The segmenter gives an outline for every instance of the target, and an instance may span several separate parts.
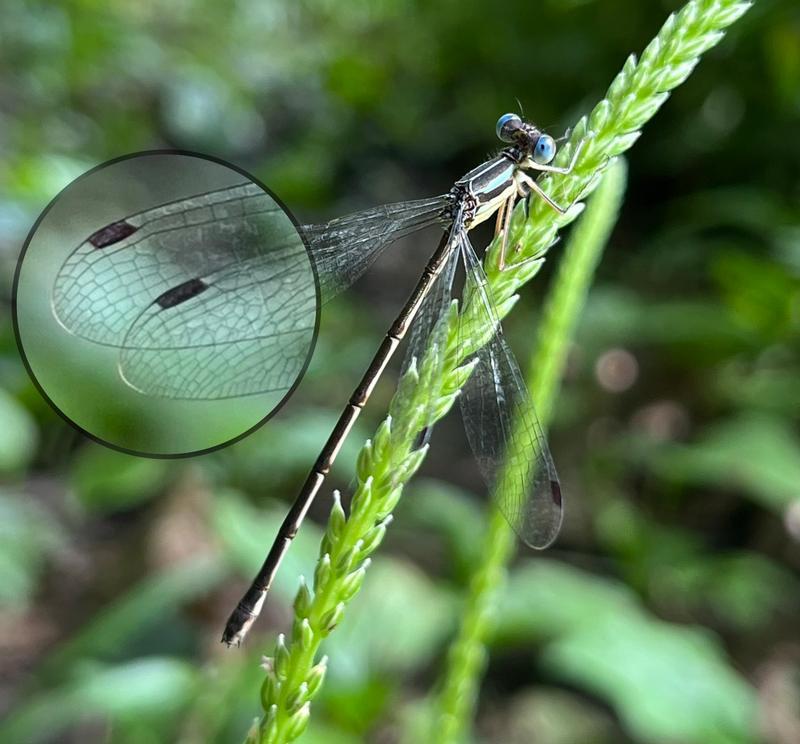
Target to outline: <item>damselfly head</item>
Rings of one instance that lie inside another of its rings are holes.
[[[555,156],[557,147],[554,139],[549,135],[543,133],[534,125],[524,121],[518,114],[508,113],[500,117],[496,126],[496,134],[501,141],[516,145],[529,155],[534,162],[540,165],[545,165],[551,162]]]

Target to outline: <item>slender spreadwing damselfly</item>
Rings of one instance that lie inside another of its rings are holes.
[[[580,154],[579,144],[568,167],[551,166],[557,148],[554,139],[512,113],[498,119],[496,135],[510,146],[459,179],[448,194],[435,198],[383,206],[303,229],[319,275],[323,302],[353,283],[383,249],[399,238],[436,223],[444,225],[445,233],[413,292],[387,334],[340,417],[281,526],[262,568],[229,618],[221,640],[228,645],[240,644],[259,614],[279,566],[345,440],[387,364],[409,329],[413,329],[407,365],[435,341],[451,303],[452,287],[457,265],[461,262],[466,276],[462,305],[460,334],[466,341],[479,327],[490,334],[489,341],[471,353],[474,368],[459,397],[467,436],[485,481],[493,489],[503,466],[514,465],[514,481],[498,498],[499,507],[521,539],[532,547],[543,548],[552,543],[560,529],[563,505],[558,477],[543,434],[529,401],[521,372],[502,334],[497,312],[492,305],[487,280],[467,233],[478,224],[496,215],[496,233],[502,233],[501,270],[509,261],[507,239],[512,209],[517,199],[534,193],[558,212],[566,212],[543,191],[530,172],[569,173]],[[464,328],[464,317],[470,318],[471,327]]]

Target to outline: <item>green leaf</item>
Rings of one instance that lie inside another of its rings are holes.
[[[571,632],[585,623],[594,623],[598,618],[632,611],[639,605],[636,595],[623,584],[606,579],[553,560],[539,559],[527,562],[522,568],[512,573],[498,609],[494,639],[501,644],[519,641],[529,642],[534,639],[547,639]]]
[[[623,584],[553,561],[538,560],[513,573],[499,612],[496,641],[503,642],[537,639],[544,644],[541,660],[551,675],[598,695],[613,705],[633,736],[644,741],[678,741],[697,744],[752,741],[756,716],[755,690],[730,665],[718,641],[705,630],[663,622],[647,614],[634,594]]]
[[[685,483],[737,489],[765,508],[781,516],[798,498],[798,484],[800,480],[800,439],[789,425],[781,418],[758,414],[744,414],[739,417],[709,428],[699,440],[689,445],[670,443],[652,452],[650,465],[662,478]]]
[[[636,612],[604,613],[578,625],[548,646],[543,652],[542,661],[551,673],[604,698],[612,704],[633,736],[644,741],[679,741],[688,744],[711,744],[727,742],[756,742],[757,707],[755,691],[729,664],[718,641],[704,631],[661,622]]]

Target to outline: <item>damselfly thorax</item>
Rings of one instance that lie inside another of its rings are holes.
[[[455,183],[448,195],[449,202],[447,214],[450,218],[455,218],[457,210],[461,211],[464,228],[470,229],[494,215],[503,204],[520,194],[520,183],[517,177],[519,162],[508,148],[496,156],[471,170]]]

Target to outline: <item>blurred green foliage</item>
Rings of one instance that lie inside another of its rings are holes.
[[[228,449],[190,461],[145,461],[104,451],[75,432],[41,400],[26,375],[14,344],[8,301],[16,256],[37,213],[74,176],[105,159],[142,148],[178,146],[230,159],[267,183],[306,221],[368,205],[441,192],[495,147],[492,128],[498,114],[518,108],[556,135],[599,97],[628,54],[643,47],[677,3],[624,0],[548,0],[541,2],[282,1],[109,3],[5,1],[0,10],[0,250],[6,302],[0,329],[0,625],[3,629],[1,741],[240,741],[258,711],[259,653],[271,644],[255,633],[238,653],[217,644],[223,620],[250,576],[350,389],[433,245],[398,245],[353,292],[326,309],[321,336],[309,374],[288,407],[265,428]],[[477,736],[491,742],[797,742],[800,738],[797,673],[800,654],[800,138],[800,8],[791,0],[761,0],[669,101],[631,153],[628,198],[580,328],[550,439],[569,503],[564,535],[547,557],[521,553],[504,606],[477,717]],[[454,416],[437,430],[424,478],[410,488],[358,601],[328,645],[329,675],[304,742],[417,741],[428,691],[456,623],[466,570],[481,527],[481,487]],[[318,542],[314,524],[306,524],[284,565],[259,630],[270,635],[286,629],[298,574],[311,572]],[[547,269],[506,325],[521,358],[530,345]],[[384,380],[339,462],[334,484],[346,489],[358,440],[382,414],[393,386]]]

